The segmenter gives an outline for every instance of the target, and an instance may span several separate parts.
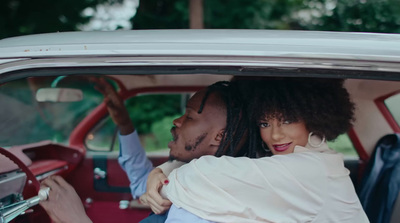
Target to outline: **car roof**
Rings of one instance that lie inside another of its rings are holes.
[[[127,31],[66,32],[31,35],[4,39],[0,41],[0,58],[21,57],[41,57],[75,55],[193,55],[266,56],[295,57],[335,58],[348,59],[366,59],[392,61],[400,61],[400,35],[394,34],[361,33],[281,30],[131,30]]]
[[[0,40],[0,82],[8,81],[18,76],[3,75],[6,73],[34,68],[75,67],[96,67],[100,68],[106,66],[131,67],[135,67],[134,73],[129,70],[129,74],[143,74],[147,71],[135,68],[140,67],[160,67],[163,73],[174,74],[177,70],[192,69],[192,73],[209,73],[243,75],[273,75],[290,76],[294,74],[308,76],[371,79],[400,80],[400,34],[388,34],[310,31],[276,30],[132,30],[128,31],[72,32],[41,34],[9,38]],[[125,72],[119,71],[120,75]]]

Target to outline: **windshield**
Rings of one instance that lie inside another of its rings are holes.
[[[103,98],[101,94],[93,88],[93,86],[87,81],[78,80],[73,77],[65,78],[57,83],[57,87],[64,87],[77,88],[83,90],[84,94],[83,100],[75,102],[36,102],[35,95],[37,90],[44,87],[48,88],[55,81],[55,77],[36,77],[22,79],[10,82],[0,86],[0,146],[5,147],[36,142],[44,140],[49,140],[59,143],[67,143],[70,133],[83,118],[98,105],[102,102]]]

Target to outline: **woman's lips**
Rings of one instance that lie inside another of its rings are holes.
[[[280,152],[282,152],[288,149],[289,149],[289,148],[292,143],[286,143],[284,144],[274,144],[273,147],[275,150],[275,151]]]

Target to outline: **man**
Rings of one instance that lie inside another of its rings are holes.
[[[198,92],[188,100],[185,114],[172,122],[176,126],[171,129],[173,140],[168,145],[170,149],[170,157],[180,161],[187,162],[205,155],[252,156],[256,153],[247,151],[247,127],[245,123],[247,119],[242,108],[245,104],[235,87],[226,82],[218,82]],[[96,80],[98,90],[105,96],[105,101],[111,117],[118,127],[120,132],[121,148],[121,155],[118,160],[127,173],[131,183],[132,196],[137,197],[145,193],[148,173],[153,169],[151,162],[146,158],[145,153],[138,142],[137,134],[122,101],[112,87],[103,79]],[[82,204],[72,205],[80,200],[73,188],[60,177],[52,177],[43,181],[42,185],[51,187],[49,200],[41,203],[44,208],[49,214],[53,221],[76,222],[90,222],[84,211]],[[171,202],[165,201],[164,206],[169,206]],[[69,196],[58,195],[61,191]],[[162,213],[157,210],[152,209],[156,213]]]

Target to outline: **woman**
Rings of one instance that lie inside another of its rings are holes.
[[[252,147],[272,152],[273,156],[259,159],[205,156],[175,170],[169,176],[169,184],[162,189],[173,205],[169,212],[167,222],[350,222],[369,222],[362,208],[349,176],[349,172],[344,166],[342,155],[328,148],[325,140],[332,140],[349,129],[352,123],[354,106],[341,80],[293,79],[272,79],[251,84],[253,102],[249,107],[253,124],[251,128]]]

